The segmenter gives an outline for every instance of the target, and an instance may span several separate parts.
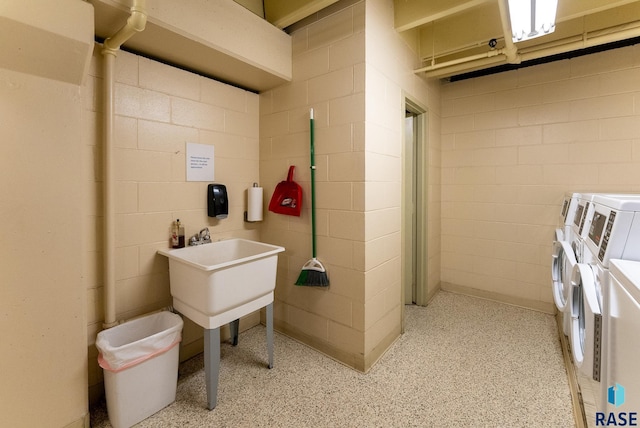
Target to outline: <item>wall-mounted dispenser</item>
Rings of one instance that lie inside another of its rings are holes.
[[[228,200],[226,186],[221,184],[209,184],[207,192],[208,212],[208,216],[220,219],[228,218]]]

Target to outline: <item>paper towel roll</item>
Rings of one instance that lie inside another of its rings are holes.
[[[248,190],[247,218],[247,221],[263,221],[263,187],[249,187]]]

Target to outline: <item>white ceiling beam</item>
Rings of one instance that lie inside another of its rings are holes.
[[[494,0],[473,0],[457,2],[447,1],[441,1],[442,5],[435,5],[439,2],[418,1],[394,0],[395,14],[395,29],[400,32],[408,30],[441,19],[464,12],[470,9]]]
[[[337,2],[337,0],[301,0],[293,1],[273,0],[271,1],[264,1],[265,14],[266,18],[270,23],[278,28],[283,29]]]
[[[570,0],[568,1],[559,1],[558,5],[556,22],[561,22],[597,13],[627,5],[633,3],[638,3],[638,0],[620,0],[616,1],[608,0]]]

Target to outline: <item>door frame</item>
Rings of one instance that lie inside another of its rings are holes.
[[[403,166],[401,208],[402,215],[401,230],[402,241],[401,262],[401,293],[402,333],[404,331],[405,284],[407,280],[408,258],[414,256],[406,253],[405,245],[407,239],[411,239],[412,227],[405,219],[406,210],[411,208],[407,206],[407,196],[408,186],[407,181],[412,179],[405,170],[407,159],[405,123],[405,111],[414,114],[414,135],[416,139],[414,158],[416,178],[416,228],[415,235],[416,241],[415,252],[416,291],[415,304],[422,306],[426,306],[428,302],[428,238],[429,162],[428,117],[428,109],[407,95],[403,93],[403,110],[402,162]]]

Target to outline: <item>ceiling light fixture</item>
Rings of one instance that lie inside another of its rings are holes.
[[[554,32],[555,28],[555,20],[558,0],[508,0],[513,41],[518,42],[542,36]]]

